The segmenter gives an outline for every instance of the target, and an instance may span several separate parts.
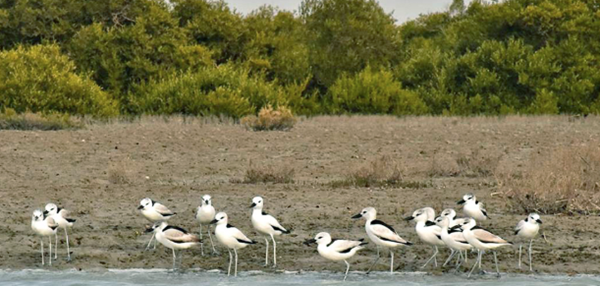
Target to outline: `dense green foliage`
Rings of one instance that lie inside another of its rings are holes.
[[[450,114],[457,115],[522,113],[527,114],[600,113],[600,3],[596,0],[516,0],[496,1],[476,0],[466,7],[461,0],[455,0],[448,11],[425,15],[400,25],[373,0],[304,0],[296,14],[265,6],[247,15],[238,14],[222,0],[123,0],[107,1],[51,0],[4,0],[0,5],[0,110],[13,109],[19,113],[27,111],[47,113],[91,114],[97,116],[156,114],[225,115],[235,117],[254,114],[267,105],[286,105],[298,114],[347,113],[407,115],[414,114]]]

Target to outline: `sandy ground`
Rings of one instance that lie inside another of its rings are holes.
[[[171,252],[160,245],[155,251],[143,251],[150,236],[142,232],[148,223],[137,210],[140,199],[149,196],[179,213],[170,222],[194,232],[199,231],[193,215],[202,195],[211,194],[216,208],[229,214],[231,223],[260,243],[240,250],[240,270],[274,270],[264,267],[264,240],[251,229],[249,206],[253,197],[259,194],[265,198],[265,210],[279,218],[283,225],[294,230],[291,234],[278,238],[278,270],[343,270],[343,263],[332,264],[319,257],[315,247],[306,247],[301,243],[322,230],[341,238],[366,238],[363,222],[349,219],[364,207],[373,206],[379,210],[378,218],[394,226],[399,233],[416,245],[398,251],[395,261],[401,271],[416,271],[431,254],[431,249],[419,241],[413,225],[401,219],[417,208],[431,205],[439,212],[442,208],[453,207],[464,193],[473,192],[484,202],[492,219],[483,225],[508,240],[514,240],[512,228],[525,215],[512,212],[502,196],[491,196],[496,190],[494,177],[430,177],[426,175],[432,164],[453,165],[457,155],[475,151],[502,155],[502,164],[518,168],[535,152],[542,152],[558,146],[598,142],[600,134],[600,118],[573,119],[568,117],[450,118],[319,117],[302,121],[290,132],[250,132],[237,125],[208,123],[195,120],[183,123],[179,120],[145,119],[137,123],[116,123],[92,125],[83,130],[47,132],[0,131],[0,200],[3,222],[0,226],[0,269],[40,268],[39,238],[33,235],[30,225],[32,211],[52,201],[71,211],[78,221],[71,231],[73,262],[65,262],[64,237],[59,246],[59,259],[53,264],[52,269],[171,268]],[[547,242],[538,238],[534,244],[534,269],[548,273],[600,273],[599,216],[542,216]],[[341,179],[367,162],[385,154],[403,163],[405,179],[427,183],[426,189],[332,187],[330,182]],[[294,184],[239,184],[251,162],[255,166],[291,167],[295,169]],[[227,251],[219,246],[220,255],[202,257],[199,248],[185,251],[183,268],[227,269]],[[501,272],[520,272],[516,267],[516,247],[507,247],[499,252]],[[353,270],[366,269],[375,256],[375,246],[371,245],[351,260]],[[386,254],[375,270],[386,271],[390,264]],[[491,270],[493,258],[485,256],[484,267]],[[438,261],[443,262],[448,252],[443,248]],[[436,273],[448,270],[427,268]]]

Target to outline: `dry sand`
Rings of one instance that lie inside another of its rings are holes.
[[[442,208],[453,207],[464,193],[473,192],[484,202],[492,219],[482,225],[509,240],[514,240],[512,228],[525,214],[514,213],[501,196],[491,196],[496,190],[494,177],[428,177],[427,173],[434,165],[452,168],[457,156],[475,151],[501,157],[501,165],[518,168],[535,152],[544,152],[558,146],[599,142],[600,122],[598,118],[576,119],[561,117],[457,118],[319,117],[302,121],[290,132],[250,132],[237,125],[209,123],[194,119],[185,123],[178,119],[149,118],[137,123],[93,124],[82,130],[42,132],[32,131],[0,131],[0,193],[3,222],[0,226],[0,269],[39,268],[39,239],[33,235],[30,225],[31,212],[51,201],[71,210],[78,221],[71,231],[73,262],[65,262],[64,241],[59,246],[59,258],[52,269],[167,268],[171,267],[171,252],[160,246],[154,251],[144,252],[145,244],[150,237],[142,232],[148,223],[136,209],[141,198],[150,197],[165,204],[178,213],[170,222],[197,233],[194,212],[203,194],[211,194],[216,208],[229,214],[230,222],[260,243],[240,251],[240,270],[274,270],[264,267],[264,240],[251,229],[249,205],[253,196],[260,195],[265,198],[265,209],[292,230],[292,234],[278,238],[278,269],[295,270],[343,270],[343,265],[332,265],[318,256],[315,247],[306,247],[301,242],[321,231],[329,231],[334,237],[351,238],[366,237],[363,222],[349,219],[363,207],[372,206],[379,210],[378,218],[394,226],[401,235],[416,244],[397,253],[395,259],[401,270],[414,271],[430,256],[431,249],[419,241],[412,225],[401,220],[418,207],[433,206],[439,212]],[[534,244],[534,269],[548,273],[600,273],[599,216],[543,216],[543,229],[548,241],[538,238]],[[402,164],[405,179],[430,184],[425,189],[332,187],[330,182],[342,179],[350,172],[383,155],[390,156]],[[295,169],[294,184],[236,184],[243,177],[251,161],[256,166],[291,167]],[[222,255],[201,257],[199,248],[185,252],[183,268],[224,269],[227,265],[227,252],[219,247]],[[501,271],[516,272],[516,247],[500,250]],[[372,244],[352,260],[354,270],[366,269],[374,257],[375,249]],[[387,271],[389,261],[385,253],[376,270]],[[484,256],[484,267],[491,270],[491,256]],[[442,250],[438,262],[446,258],[448,250]]]

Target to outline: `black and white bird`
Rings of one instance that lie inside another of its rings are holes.
[[[441,238],[445,245],[451,249],[451,254],[443,265],[444,266],[448,264],[457,252],[458,254],[456,266],[457,270],[465,260],[465,257],[463,257],[463,251],[471,250],[472,246],[467,242],[462,233],[462,229],[459,227],[450,229],[450,218],[447,216],[441,216],[436,219],[436,223],[441,227]]]
[[[332,239],[329,233],[325,232],[321,232],[314,237],[316,238],[305,241],[306,246],[317,242],[318,247],[317,248],[319,254],[326,259],[333,261],[344,261],[347,267],[345,272],[344,281],[346,280],[350,266],[350,264],[346,261],[357,253],[356,252],[364,248],[367,243],[363,239],[357,240],[346,240]]]
[[[479,222],[485,220],[489,217],[486,210],[484,208],[483,203],[478,201],[474,194],[470,193],[464,195],[462,200],[461,200],[456,203],[463,206],[463,213],[467,216],[474,219]]]
[[[213,254],[217,253],[212,240],[211,227],[210,223],[214,218],[216,213],[215,209],[212,204],[212,199],[210,195],[203,195],[201,206],[198,207],[196,213],[196,219],[200,225],[199,237],[202,241],[203,234],[202,236],[202,226],[206,226],[208,229],[208,234],[209,238],[212,248]],[[201,254],[204,256],[203,244],[201,244]]]
[[[457,218],[457,214],[455,210],[451,208],[449,208],[444,210],[440,213],[440,217],[448,217],[449,219],[449,228],[453,227],[456,225],[461,225],[464,221],[465,218]]]
[[[77,221],[69,216],[69,211],[61,208],[57,207],[57,204],[50,203],[45,206],[45,210],[44,215],[49,216],[58,224],[59,228],[62,228],[64,231],[66,239],[67,253],[68,261],[72,260],[71,259],[69,242],[69,238],[67,229],[73,226],[73,223]],[[56,231],[55,233],[55,259],[57,259],[58,245],[58,236]]]
[[[201,240],[196,236],[187,232],[185,229],[175,226],[170,226],[165,222],[161,222],[160,226],[155,225],[147,231],[154,231],[157,241],[166,247],[172,250],[173,256],[173,272],[176,268],[176,250],[182,250],[187,249],[201,243]],[[180,260],[182,260],[182,255],[180,251]]]
[[[52,265],[52,236],[55,235],[58,225],[51,216],[44,216],[44,213],[40,210],[34,210],[32,217],[31,226],[33,231],[41,237],[41,247],[42,265],[45,265],[44,256],[44,248],[43,243],[44,237],[48,237],[49,243],[49,265]]]
[[[515,229],[515,234],[519,239],[529,240],[529,246],[528,250],[530,271],[533,271],[532,264],[532,243],[534,238],[538,235],[540,227],[542,221],[537,213],[530,213],[528,217],[523,220],[519,221]],[[522,242],[519,245],[519,250],[518,267],[521,268]]]
[[[142,199],[138,208],[144,216],[144,217],[154,224],[152,228],[155,228],[159,224],[168,220],[176,214],[170,210],[165,206],[149,198]],[[146,248],[148,250],[156,234],[154,231],[153,234]],[[156,242],[154,245],[154,250],[156,247]]]
[[[273,243],[273,267],[276,267],[277,262],[276,243],[274,236],[278,236],[282,234],[289,234],[290,232],[285,228],[272,216],[263,211],[263,207],[264,201],[262,197],[258,196],[252,199],[252,203],[250,207],[253,209],[251,217],[251,221],[254,228],[257,232],[264,236],[266,244],[265,266],[268,266],[268,260],[269,244],[268,237],[270,237]]]
[[[228,217],[226,213],[220,212],[215,215],[215,219],[210,224],[217,224],[215,230],[215,234],[218,241],[228,249],[229,253],[229,259],[228,276],[230,275],[231,269],[232,259],[232,255],[231,250],[233,250],[235,254],[235,263],[234,276],[237,276],[237,265],[238,257],[237,250],[245,247],[249,245],[256,244],[256,242],[250,239],[246,236],[238,229],[228,223]]]
[[[366,232],[370,240],[376,245],[377,251],[377,258],[366,273],[369,273],[374,265],[377,263],[380,258],[380,247],[384,248],[389,250],[391,259],[390,264],[390,272],[393,273],[394,267],[394,254],[393,250],[401,246],[408,246],[413,244],[405,240],[394,230],[394,228],[380,220],[376,220],[377,213],[375,209],[371,207],[367,207],[357,214],[352,217],[354,219],[364,218],[366,220],[365,227]]]
[[[422,241],[427,244],[432,246],[434,250],[433,254],[421,268],[425,268],[432,260],[435,268],[437,265],[437,255],[439,251],[437,246],[444,246],[445,244],[441,238],[441,228],[434,222],[428,219],[430,216],[429,212],[426,208],[422,208],[417,210],[413,212],[412,216],[406,217],[405,220],[409,221],[413,220],[417,222],[415,227],[417,234]]]
[[[483,251],[492,250],[494,255],[494,260],[496,265],[497,275],[499,278],[500,274],[498,267],[496,249],[500,247],[505,246],[512,245],[512,243],[508,242],[496,235],[480,227],[476,226],[476,220],[469,218],[460,226],[463,230],[463,234],[465,238],[474,248],[478,250],[478,255],[474,265],[468,276],[469,277],[477,266],[477,265],[481,263],[482,255]]]

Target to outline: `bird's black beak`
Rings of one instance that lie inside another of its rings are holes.
[[[213,219],[210,223],[211,224],[215,224],[219,221],[217,219]]]
[[[147,229],[146,227],[145,233],[149,233],[154,231],[154,228],[152,227],[148,227]]]
[[[142,206],[141,204],[140,207],[139,205],[137,209],[140,210],[144,208],[143,204]]]
[[[48,211],[44,211],[43,214],[44,216],[48,215],[49,212]]]
[[[450,231],[458,229],[462,228],[461,227],[461,225],[456,225],[454,226],[449,229]]]
[[[305,240],[304,244],[308,246],[310,246],[312,244],[316,243],[316,240],[314,239],[307,239],[309,240]]]
[[[541,219],[537,219],[536,221],[540,224],[542,224],[543,223]]]
[[[405,217],[404,220],[406,221],[410,221],[414,219],[414,216],[408,216],[410,217]]]
[[[251,208],[252,208],[256,207],[256,203],[252,203],[250,207]]]
[[[362,217],[362,214],[358,213],[360,214],[357,214],[351,217],[353,219],[358,219]]]
[[[456,203],[459,205],[461,205],[465,203],[465,200],[463,199],[459,201]]]

